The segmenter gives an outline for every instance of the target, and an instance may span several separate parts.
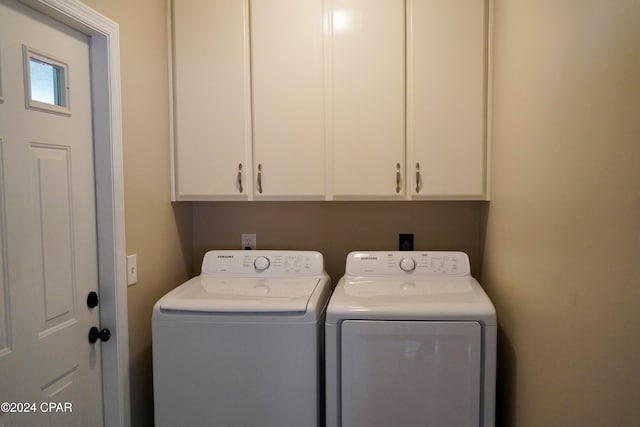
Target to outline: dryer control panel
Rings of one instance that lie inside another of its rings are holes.
[[[453,276],[457,277],[470,275],[470,266],[469,259],[466,253],[462,252],[438,251],[374,251],[370,252],[353,252],[348,255],[345,274],[352,276],[392,276],[407,274],[437,276]]]
[[[297,275],[302,276],[313,276],[322,274],[324,270],[323,257],[319,252],[311,251],[284,251],[262,250],[214,250],[206,253],[203,260],[202,269],[202,275],[217,275],[252,276],[258,275],[279,276]]]

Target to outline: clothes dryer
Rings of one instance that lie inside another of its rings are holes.
[[[477,281],[471,276],[468,256],[461,252],[413,252],[352,252],[347,256],[345,276],[338,283],[327,308],[326,327],[326,402],[328,427],[442,426],[493,427],[495,422],[496,316],[494,307]]]
[[[323,257],[320,253],[307,251],[209,251],[204,257],[201,274],[168,293],[155,304],[153,312],[153,362],[155,418],[156,426],[274,426],[318,426],[322,419],[321,406],[322,337],[325,309],[331,290],[330,280],[324,269]]]

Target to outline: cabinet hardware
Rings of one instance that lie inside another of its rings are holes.
[[[257,179],[258,185],[258,191],[261,195],[263,191],[262,184],[262,166],[260,163],[258,166],[258,175]]]
[[[416,164],[416,193],[419,193],[420,191],[420,183],[421,179],[420,170],[420,164],[418,161]]]
[[[238,188],[240,193],[243,193],[242,176],[242,165],[241,162],[238,166],[238,173],[237,178]]]
[[[397,169],[396,174],[396,193],[400,193],[401,183],[401,167],[400,163],[397,163],[396,168]]]

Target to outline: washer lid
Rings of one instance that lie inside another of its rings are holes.
[[[180,286],[165,296],[160,303],[160,310],[189,311],[227,313],[304,313],[307,309],[308,301],[322,278],[317,277],[301,277],[267,278],[198,276]]]

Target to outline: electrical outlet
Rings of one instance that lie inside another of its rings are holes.
[[[241,233],[241,248],[247,250],[255,250],[256,248],[256,235],[255,233],[247,234],[243,233],[242,235]]]
[[[414,248],[414,236],[413,232],[408,234],[399,234],[399,250],[402,251],[412,251]]]
[[[127,277],[129,286],[134,285],[137,281],[137,257],[136,253],[131,255],[127,256]]]

